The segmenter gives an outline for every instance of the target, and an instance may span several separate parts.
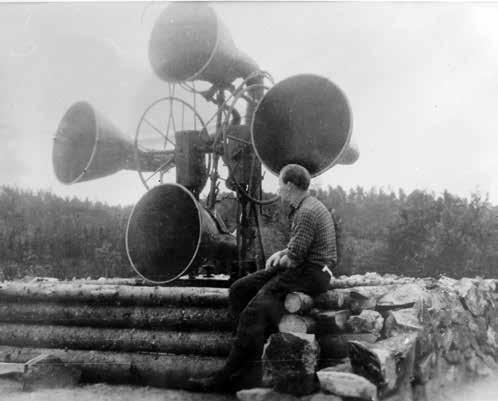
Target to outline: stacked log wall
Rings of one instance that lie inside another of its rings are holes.
[[[162,287],[138,284],[128,280],[108,280],[104,282],[77,280],[68,283],[54,280],[34,279],[28,282],[0,282],[0,362],[24,363],[40,354],[52,355],[67,363],[80,368],[84,382],[106,381],[116,383],[131,383],[171,388],[183,388],[190,377],[207,375],[220,368],[230,349],[232,324],[227,308],[228,302],[228,292],[226,288]]]

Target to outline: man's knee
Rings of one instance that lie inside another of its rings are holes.
[[[236,281],[230,286],[229,291],[229,300],[231,304],[234,300],[236,300],[235,301],[241,298],[247,289],[247,285],[244,283],[244,279],[243,278]]]

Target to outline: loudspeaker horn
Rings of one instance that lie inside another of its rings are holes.
[[[178,184],[170,183],[157,186],[148,191],[134,207],[128,221],[126,232],[126,250],[133,269],[143,278],[154,283],[168,283],[187,273],[190,267],[194,266],[204,258],[229,259],[235,260],[237,253],[236,240],[234,236],[224,231],[221,224],[217,221],[216,217],[200,204],[186,188]]]
[[[193,2],[174,2],[165,8],[154,25],[149,42],[149,61],[156,75],[162,80],[173,83],[197,80],[203,80],[217,85],[226,86],[237,78],[246,78],[252,73],[259,70],[257,64],[241,51],[237,49],[227,29],[211,7],[207,3]]]
[[[271,172],[278,175],[282,167],[292,163],[299,164],[307,168],[312,176],[317,176],[336,164],[352,164],[358,159],[359,153],[357,145],[349,146],[352,130],[352,115],[350,106],[345,95],[339,87],[326,78],[310,74],[303,74],[288,78],[278,83],[267,92],[256,108],[251,127],[251,137],[254,149],[260,160]]]
[[[174,151],[153,151],[147,152],[136,149],[131,140],[110,122],[92,107],[89,103],[81,101],[74,104],[67,110],[60,122],[55,135],[52,156],[53,166],[57,179],[66,185],[100,178],[117,172],[123,169],[137,170],[139,168],[143,171],[153,171],[163,164],[165,158],[174,158]],[[138,163],[134,155],[138,156]]]

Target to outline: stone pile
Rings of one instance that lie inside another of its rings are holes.
[[[446,277],[435,279],[402,278],[369,274],[333,280],[329,291],[312,300],[307,294],[293,293],[288,295],[285,304],[288,313],[279,324],[280,333],[271,335],[265,347],[264,358],[264,384],[267,388],[243,390],[238,393],[238,399],[266,401],[285,395],[285,400],[326,401],[337,401],[350,398],[365,400],[383,399],[394,400],[429,400],[454,383],[474,379],[491,374],[497,366],[498,354],[498,311],[495,304],[498,299],[497,281],[477,278],[456,280]],[[314,385],[310,384],[310,370],[315,370]]]

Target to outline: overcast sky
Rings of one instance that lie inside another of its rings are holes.
[[[230,31],[236,45],[278,81],[298,73],[313,73],[325,76],[341,87],[350,101],[354,118],[353,139],[360,146],[361,156],[356,165],[335,167],[314,180],[315,185],[382,187],[386,189],[425,189],[439,193],[445,189],[462,197],[478,191],[498,204],[498,112],[498,4],[430,3],[288,3],[211,3]],[[67,186],[57,183],[51,161],[52,140],[60,118],[74,101],[86,100],[132,138],[140,115],[151,102],[167,94],[167,86],[154,76],[148,61],[147,49],[151,28],[166,3],[54,3],[50,4],[0,4],[0,137],[1,141],[0,183],[26,188],[51,190],[57,194],[125,204],[134,203],[145,192],[136,172],[122,172],[103,179]],[[268,179],[265,189],[272,189],[274,181]]]

